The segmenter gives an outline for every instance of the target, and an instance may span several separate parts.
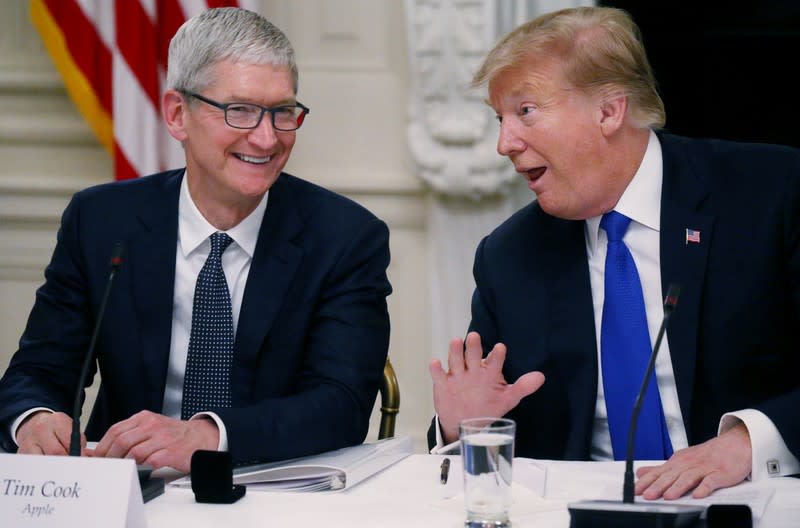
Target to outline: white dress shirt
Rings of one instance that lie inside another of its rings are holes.
[[[185,173],[180,189],[178,208],[178,230],[170,353],[164,394],[162,415],[180,420],[183,391],[183,386],[191,327],[194,292],[198,275],[210,252],[211,247],[209,237],[218,230],[206,220],[197,208],[189,192],[187,178]],[[236,334],[242,301],[252,259],[268,199],[268,191],[253,212],[226,233],[234,240],[222,255],[222,264],[231,299],[234,334]],[[223,422],[215,413],[201,412],[191,418],[207,416],[214,420],[220,432],[219,450],[227,450],[227,433]],[[16,443],[16,430],[24,419],[32,413],[41,410],[52,410],[45,408],[32,408],[15,419],[11,426],[12,437]]]
[[[663,162],[661,147],[656,134],[651,131],[647,148],[639,168],[614,209],[632,220],[623,240],[631,252],[641,280],[650,337],[652,347],[663,317],[663,293],[661,289],[660,260],[660,217]],[[719,434],[742,422],[748,429],[752,446],[752,476],[754,480],[766,477],[787,475],[800,472],[800,461],[792,455],[772,421],[761,412],[753,409],[746,409],[722,415],[719,427]],[[665,332],[655,365],[656,377],[669,435],[674,451],[687,447],[688,441],[679,402],[667,336]],[[598,362],[601,366],[600,335],[604,297],[604,276],[607,241],[606,232],[599,227],[601,215],[585,220],[585,237],[594,309]],[[603,388],[602,368],[598,368],[597,397],[592,435],[591,458],[595,460],[613,460],[613,455]],[[430,451],[434,453],[453,450],[455,443],[444,446],[437,418],[435,422],[437,445]]]
[[[209,237],[218,230],[208,222],[196,206],[189,192],[187,180],[185,175],[180,190],[178,232],[170,352],[162,414],[174,418],[180,419],[183,393],[183,386],[191,327],[194,294],[197,278],[211,250]],[[253,212],[237,225],[226,232],[233,241],[222,255],[222,264],[231,299],[234,335],[236,335],[243,296],[258,236],[268,200],[268,191]],[[224,424],[215,413],[197,413],[193,418],[206,415],[212,418],[218,426],[220,434],[219,450],[227,450],[227,436]]]
[[[663,295],[661,284],[659,243],[660,239],[660,213],[662,178],[662,158],[660,145],[655,134],[651,132],[647,149],[639,168],[617,204],[614,210],[630,218],[631,222],[623,240],[633,256],[641,282],[652,349],[663,316]],[[688,442],[678,398],[667,337],[665,333],[655,365],[656,378],[669,434],[674,451],[687,447]],[[585,220],[585,236],[594,311],[598,360],[601,366],[600,336],[604,295],[604,274],[607,249],[607,235],[600,227],[601,215]],[[603,387],[602,368],[598,368],[597,396],[592,438],[591,458],[597,460],[613,460],[613,456]]]

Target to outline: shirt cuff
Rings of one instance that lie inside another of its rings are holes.
[[[12,440],[17,447],[19,446],[16,439],[16,434],[19,427],[25,419],[34,413],[40,411],[46,411],[51,413],[55,412],[53,410],[45,407],[37,407],[29,410],[19,415],[12,423],[10,429],[11,436]]]
[[[753,409],[746,409],[726,414],[721,419],[717,434],[721,434],[739,423],[744,423],[750,438],[752,450],[752,461],[751,480],[757,481],[773,477],[777,477],[800,473],[800,461],[791,453],[774,423],[763,412]]]
[[[224,424],[218,415],[212,412],[199,412],[192,416],[190,420],[201,418],[211,418],[215,423],[219,431],[219,443],[216,451],[228,451],[228,445],[227,432]]]
[[[448,454],[460,451],[460,442],[457,440],[449,444],[445,445],[441,431],[437,413],[434,419],[436,439],[436,445],[430,450],[430,454]]]

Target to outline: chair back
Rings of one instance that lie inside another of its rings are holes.
[[[383,373],[383,380],[380,388],[381,402],[381,417],[378,438],[381,439],[393,437],[395,433],[395,426],[396,416],[399,412],[400,398],[399,385],[395,371],[388,357],[387,358]]]

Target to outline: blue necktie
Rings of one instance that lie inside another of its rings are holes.
[[[601,333],[601,359],[604,391],[614,458],[618,460],[625,460],[628,434],[633,407],[642,382],[651,351],[651,346],[641,284],[634,260],[629,250],[622,240],[631,220],[614,210],[603,216],[600,225],[607,233],[608,247],[605,265],[605,297],[602,316]],[[664,460],[671,456],[672,450],[654,373],[650,380],[639,417],[634,446],[634,458],[640,460]]]
[[[233,360],[233,350],[234,338],[231,300],[220,257],[233,240],[226,233],[217,232],[210,236],[211,251],[197,278],[193,306],[191,329],[184,382],[181,419],[186,420],[198,412],[231,406],[230,372]]]

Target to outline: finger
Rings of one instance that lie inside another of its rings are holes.
[[[467,336],[464,355],[466,367],[467,371],[472,370],[477,371],[481,367],[483,355],[483,349],[481,343],[480,336],[475,332],[470,332]]]
[[[448,370],[451,375],[460,375],[465,371],[464,356],[464,343],[460,338],[451,339],[449,346],[448,359]]]
[[[175,453],[168,449],[162,448],[154,451],[141,463],[146,464],[156,469],[164,467],[171,467],[183,473],[188,473],[191,467],[187,461],[191,461],[191,454]]]
[[[634,491],[635,495],[642,495],[657,479],[660,473],[655,471],[651,471],[644,475],[639,479],[635,482]]]
[[[23,454],[44,455],[45,451],[39,443],[31,442],[25,442],[18,446],[17,454]]]
[[[505,361],[507,350],[506,346],[502,343],[497,343],[490,352],[484,361],[484,365],[488,368],[496,370],[500,372]]]
[[[674,483],[663,492],[663,498],[667,500],[674,500],[680,498],[690,491],[696,488],[703,479],[705,475],[705,470],[697,467],[692,467],[679,474]]]
[[[540,371],[533,371],[525,374],[518,379],[510,388],[518,403],[522,399],[538,390],[545,383],[545,376]]]
[[[114,457],[109,454],[109,450],[115,443],[118,437],[128,431],[137,427],[137,423],[136,414],[134,416],[125,420],[118,422],[108,429],[95,448],[95,456],[102,457]]]
[[[111,458],[132,458],[131,451],[150,438],[150,434],[146,430],[139,428],[135,428],[117,435],[104,456]]]
[[[134,459],[137,464],[149,464],[149,461],[155,452],[166,450],[168,448],[153,437],[148,437],[130,448],[124,457],[125,458]],[[153,465],[154,470],[166,464],[157,465]]]
[[[650,466],[637,469],[636,472],[637,480],[635,484],[635,495],[641,495],[664,471],[664,464],[660,466]]]
[[[725,487],[726,484],[719,482],[718,474],[716,472],[712,472],[704,477],[694,489],[691,496],[698,499],[708,497],[714,491],[722,487]]]
[[[443,368],[440,360],[434,358],[429,364],[429,371],[432,379],[435,386],[443,384],[445,382],[447,375]]]
[[[55,428],[47,428],[34,436],[29,438],[19,447],[18,452],[25,454],[35,454],[56,455],[60,456],[68,454],[68,446],[64,446],[58,439]]]
[[[679,475],[676,471],[665,471],[653,482],[645,489],[643,490],[642,495],[646,500],[653,500],[662,497],[665,491],[675,483]]]
[[[650,473],[658,468],[660,466],[644,466],[646,467],[641,467],[637,469],[635,473],[637,477],[638,478],[643,477],[649,473]]]
[[[71,442],[71,423],[69,427],[57,427],[54,431],[54,436],[57,442],[62,446],[64,450],[68,452],[70,450]]]

